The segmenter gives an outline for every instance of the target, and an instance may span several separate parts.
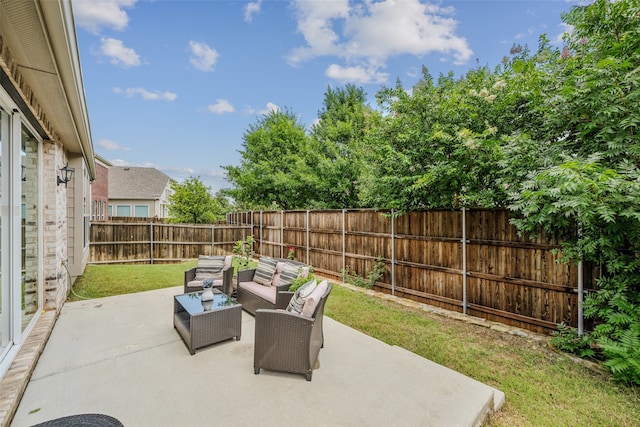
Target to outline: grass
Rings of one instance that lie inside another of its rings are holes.
[[[326,306],[325,315],[392,345],[398,345],[435,362],[448,367],[504,392],[507,398],[503,409],[486,423],[489,427],[516,426],[640,426],[640,389],[614,383],[608,374],[592,370],[564,355],[551,350],[544,341],[521,337],[407,307],[382,299],[373,298],[363,293],[335,285]],[[89,297],[97,297],[142,291],[181,285],[184,270],[196,264],[192,262],[170,265],[88,266],[84,274],[74,285],[74,292]]]

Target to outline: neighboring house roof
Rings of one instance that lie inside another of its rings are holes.
[[[101,164],[106,167],[111,167],[114,165],[107,160],[101,156],[96,154],[95,155],[95,160],[96,162]]]
[[[169,176],[154,168],[111,166],[109,169],[109,184],[108,188],[109,199],[137,199],[154,200],[159,199],[171,180]]]

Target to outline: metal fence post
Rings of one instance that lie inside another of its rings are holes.
[[[578,266],[578,327],[578,334],[579,336],[583,335],[584,331],[584,324],[583,301],[584,297],[583,280],[583,262],[584,261],[580,260]]]
[[[309,235],[310,231],[309,222],[309,210],[307,210],[306,213],[306,264],[309,265],[310,255],[310,246]]]
[[[260,214],[260,219],[259,232],[260,230],[259,237],[260,237],[259,252],[260,256],[262,256],[262,252],[263,236],[263,212],[261,209]]]
[[[346,228],[345,220],[345,216],[346,210],[342,208],[342,267],[343,265],[342,272],[342,278],[343,282],[346,282],[346,274],[345,276],[346,270],[346,233],[345,226]]]
[[[466,208],[462,207],[462,253],[463,275],[463,313],[467,315],[467,253],[466,224]]]
[[[154,256],[154,248],[153,229],[153,222],[151,222],[150,225],[150,264],[153,264]]]
[[[395,296],[395,217],[393,209],[391,211],[391,292],[392,296]]]

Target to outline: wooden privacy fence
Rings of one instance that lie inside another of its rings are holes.
[[[90,249],[89,262],[93,264],[124,263],[173,263],[196,258],[200,255],[225,254],[232,254],[233,247],[236,242],[245,238],[251,231],[250,227],[222,225],[218,224],[208,225],[199,225],[129,222],[115,221],[117,222],[92,222],[90,229]]]
[[[296,258],[313,266],[315,272],[344,280],[345,267],[363,277],[372,269],[380,256],[385,262],[384,276],[374,285],[376,290],[440,307],[539,332],[550,332],[561,322],[583,329],[582,314],[579,307],[583,289],[593,289],[594,269],[572,264],[560,264],[552,250],[559,247],[559,242],[545,235],[534,238],[518,236],[516,228],[509,221],[509,210],[436,210],[411,213],[396,217],[387,212],[367,210],[295,211],[264,211],[227,214],[227,223],[252,227],[250,232],[256,240],[256,254],[285,258],[292,247]]]
[[[549,332],[562,322],[582,330],[584,326],[579,305],[583,292],[593,289],[597,270],[590,266],[557,263],[558,256],[551,251],[560,245],[552,236],[541,235],[536,239],[518,235],[514,226],[509,223],[509,210],[436,210],[411,213],[395,217],[387,212],[368,210],[286,211],[258,211],[227,214],[227,224],[193,225],[156,223],[92,222],[90,229],[90,263],[169,263],[211,254],[230,254],[236,242],[254,235],[256,256],[286,257],[291,247],[297,260],[308,263],[320,274],[342,280],[345,269],[364,277],[373,269],[379,257],[384,261],[384,273],[374,286],[376,290],[440,307],[539,332]]]

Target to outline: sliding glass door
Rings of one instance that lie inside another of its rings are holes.
[[[0,209],[3,213],[0,217],[0,363],[8,350],[11,342],[10,319],[10,311],[9,281],[6,273],[5,273],[7,253],[6,247],[8,234],[7,231],[8,222],[5,217],[6,208],[5,195],[6,186],[5,178],[7,174],[5,170],[7,165],[5,159],[7,158],[6,141],[8,137],[9,121],[7,112],[0,107]]]
[[[39,186],[40,142],[22,121],[18,109],[3,107],[0,95],[0,210],[2,214],[0,218],[0,373],[8,368],[9,354],[19,346],[26,335],[26,331],[33,325],[43,305],[41,277],[40,194]]]

